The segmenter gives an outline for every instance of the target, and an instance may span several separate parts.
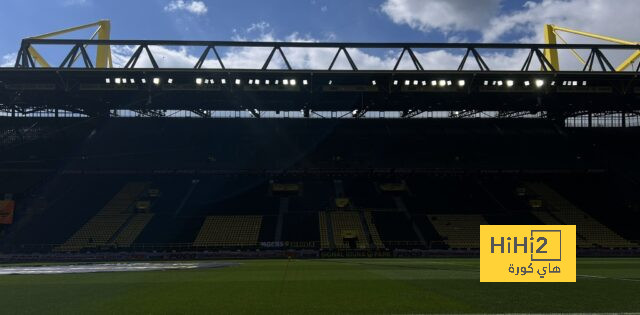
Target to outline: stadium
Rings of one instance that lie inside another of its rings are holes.
[[[8,313],[640,313],[640,173],[638,140],[640,136],[640,43],[549,24],[544,25],[545,43],[240,41],[111,39],[109,19],[20,40],[10,66],[0,67],[0,302]],[[576,279],[574,283],[480,283],[480,225],[576,225]],[[451,52],[459,58],[455,67],[431,70],[422,57],[434,50]],[[362,64],[362,51],[395,51],[389,68],[371,68]],[[227,58],[232,51],[263,51],[256,67],[234,67]],[[166,48],[195,52],[188,67],[167,66]],[[498,51],[518,59],[514,69],[496,69],[490,61]],[[327,59],[324,68],[298,66],[295,54]],[[585,37],[585,43],[567,43],[561,34]],[[95,31],[90,39],[78,39],[72,34],[84,30]]]

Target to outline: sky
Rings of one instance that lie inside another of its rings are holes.
[[[543,0],[533,1],[511,0],[327,0],[112,0],[3,0],[0,4],[0,66],[13,66],[20,39],[102,19],[110,19],[112,24],[111,39],[239,40],[264,41],[379,42],[543,42],[543,24],[548,23],[640,42],[640,0]],[[153,52],[163,67],[187,67],[195,63],[200,52],[184,47],[153,47]],[[260,49],[244,48],[222,50],[223,59],[228,67],[248,68],[260,66],[270,51]],[[397,51],[376,51],[355,50],[350,51],[360,68],[379,69],[393,67]],[[313,50],[304,52],[285,51],[294,68],[326,68],[335,51]],[[427,69],[441,69],[457,65],[463,52],[447,51],[418,51],[418,57]],[[491,68],[506,69],[519,67],[527,52],[517,51],[487,52],[485,59]],[[114,62],[117,66],[125,63],[135,47],[113,47]],[[577,60],[568,60],[572,56],[560,56],[566,67],[576,66]],[[573,43],[591,41],[567,34],[564,38]],[[65,38],[88,38],[92,31],[84,31]],[[54,60],[61,52],[50,52]],[[204,65],[215,67],[211,60]],[[140,66],[144,67],[146,61],[140,60]]]

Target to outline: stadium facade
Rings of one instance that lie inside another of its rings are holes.
[[[637,68],[616,69],[609,60],[605,51],[638,51],[637,44],[535,44],[287,43],[108,40],[71,40],[32,38],[22,41],[14,68],[0,68],[0,192],[5,194],[2,202],[0,247],[3,253],[62,255],[82,253],[161,252],[271,251],[319,256],[477,254],[479,224],[576,224],[579,254],[637,255],[640,235],[630,223],[640,219],[638,152],[640,93]],[[221,47],[256,47],[270,51],[261,69],[227,69],[217,51]],[[191,69],[162,68],[149,47],[161,45],[200,48],[201,56]],[[361,69],[348,52],[353,49],[395,49],[401,52],[393,69]],[[327,69],[295,69],[285,56],[291,49],[333,49],[336,53]],[[462,50],[463,56],[457,69],[425,70],[415,52],[426,49]],[[518,70],[493,70],[484,62],[481,52],[498,49],[529,51]],[[558,66],[556,50],[582,50],[590,53],[581,71],[561,71]],[[42,58],[32,47],[54,45],[68,49],[58,67],[42,67]],[[113,67],[104,49],[118,44],[137,47],[123,67]],[[347,69],[333,69],[342,57]],[[399,70],[404,59],[414,68]],[[279,57],[281,69],[271,69]]]

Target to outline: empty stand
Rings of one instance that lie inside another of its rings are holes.
[[[418,239],[411,222],[407,217],[404,212],[394,211],[396,212],[386,211],[372,212],[372,219],[380,235],[382,241],[386,244],[398,244],[402,242],[417,242]]]
[[[254,215],[218,215],[216,216],[208,216],[205,220],[193,244],[195,246],[205,247],[210,246],[234,247],[251,246],[257,246],[262,220],[262,216]]]
[[[561,225],[564,224],[557,219],[557,218],[547,211],[543,210],[534,210],[530,212],[543,223],[546,225]]]
[[[136,240],[143,230],[151,220],[154,215],[153,213],[137,213],[131,216],[129,220],[114,238],[112,242],[115,246],[120,247],[129,247]]]
[[[443,238],[444,242],[451,248],[479,248],[480,230],[479,226],[488,224],[484,218],[480,215],[429,215],[428,218],[438,232]]]
[[[638,139],[640,128],[581,129],[564,127],[555,122],[523,118],[516,120],[472,119],[191,119],[148,118],[142,119],[0,118],[0,152],[0,193],[12,193],[20,207],[16,212],[15,223],[4,227],[0,250],[27,252],[31,244],[58,251],[115,250],[152,245],[156,248],[181,243],[196,251],[210,247],[252,244],[263,241],[306,242],[304,246],[328,249],[363,248],[462,248],[477,247],[475,230],[479,224],[578,224],[578,247],[631,248],[640,236],[635,223],[640,218],[638,148],[629,144]],[[149,200],[153,215],[136,213],[134,203]],[[275,195],[271,183],[295,184],[298,188]],[[543,205],[531,212],[526,192],[537,194]],[[145,182],[152,182],[156,197],[144,195]],[[349,203],[339,208],[335,198],[347,198]],[[241,223],[254,216],[261,217],[260,223]],[[384,184],[396,184],[398,189],[381,189]],[[231,221],[218,224],[215,218],[229,217]],[[234,236],[232,230],[251,236]]]
[[[545,225],[564,225],[565,223],[559,220],[552,212],[545,210],[534,210],[530,212],[537,218]],[[593,247],[593,244],[587,240],[579,234],[578,234],[576,238],[576,246],[580,248],[588,248]]]
[[[319,214],[316,212],[310,212],[306,213],[288,213],[284,216],[283,223],[282,240],[292,242],[309,242],[318,243],[320,240],[320,232],[318,228],[319,224]],[[326,236],[326,227],[325,229],[325,238]]]
[[[278,216],[272,215],[266,215],[262,217],[260,228],[258,241],[262,242],[282,241],[280,240],[276,240],[275,238],[277,226]]]
[[[355,211],[333,211],[328,212],[333,227],[332,232],[336,247],[343,249],[367,249],[369,246],[366,235],[361,222],[359,213]]]
[[[541,182],[531,182],[526,184],[530,190],[540,196],[551,209],[551,214],[566,224],[576,225],[576,232],[580,238],[585,240],[578,245],[584,246],[595,245],[607,248],[625,248],[636,247],[639,245],[625,239],[578,208],[546,184]]]
[[[321,210],[318,214],[319,230],[320,236],[320,240],[321,248],[330,248],[329,235],[327,220],[329,220],[328,217],[327,212]]]
[[[385,248],[384,244],[381,239],[380,235],[376,226],[373,222],[372,215],[370,211],[365,211],[364,214],[369,233],[373,242],[373,245],[377,248]]]
[[[133,205],[137,198],[141,195],[148,185],[146,182],[132,182],[125,185],[101,210],[86,223],[63,244],[54,250],[63,252],[70,251],[78,251],[87,248],[104,246],[109,244],[109,241],[113,239],[116,233],[120,231],[122,226],[128,221],[133,212]]]

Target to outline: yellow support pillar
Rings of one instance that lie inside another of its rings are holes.
[[[635,51],[635,52],[616,68],[616,71],[623,71],[628,67],[636,60],[640,57],[640,50]]]
[[[40,66],[47,68],[50,67],[49,63],[35,50],[36,49],[31,46],[28,48],[29,52],[34,60],[35,63],[40,64]]]
[[[98,68],[112,68],[111,49],[109,45],[100,45],[97,47],[96,66]],[[110,30],[111,26],[109,20],[102,20],[98,22],[99,26],[98,35],[98,40],[110,40]]]
[[[545,24],[544,29],[544,38],[546,44],[557,44],[556,34],[554,32],[554,26],[550,24]],[[547,59],[556,70],[560,69],[559,65],[559,61],[557,49],[545,49],[544,54]]]

